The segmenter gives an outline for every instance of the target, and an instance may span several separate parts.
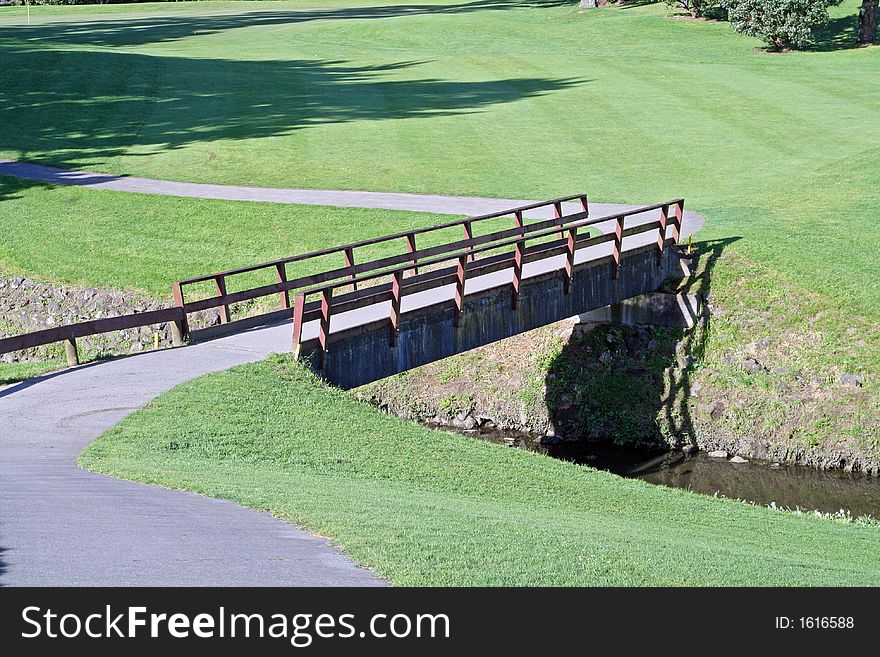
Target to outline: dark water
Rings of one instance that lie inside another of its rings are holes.
[[[650,483],[686,489],[698,493],[744,500],[761,505],[773,503],[784,508],[829,512],[848,511],[854,516],[868,515],[880,519],[880,479],[869,475],[832,470],[821,470],[800,466],[775,466],[761,462],[736,464],[701,453],[686,455],[680,452],[653,452],[585,442],[572,442],[546,446],[540,445],[536,437],[516,432],[485,430],[478,434],[480,438],[546,454],[555,458],[587,465],[626,477],[640,479]]]

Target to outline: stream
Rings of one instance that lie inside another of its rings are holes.
[[[608,471],[627,478],[636,478],[654,484],[686,489],[697,493],[743,500],[761,505],[775,504],[784,508],[835,513],[843,509],[856,517],[866,515],[880,520],[880,479],[861,473],[850,473],[838,470],[821,470],[804,466],[771,464],[757,461],[736,464],[722,458],[714,458],[701,451],[690,455],[675,451],[650,451],[582,441],[547,445],[540,444],[538,437],[518,432],[484,429],[470,434],[489,441],[545,454],[552,457]]]

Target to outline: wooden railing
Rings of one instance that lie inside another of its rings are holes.
[[[231,304],[274,295],[278,295],[278,308],[281,315],[290,308],[289,292],[299,289],[338,279],[347,279],[356,290],[358,283],[356,277],[366,272],[398,264],[409,263],[414,273],[418,273],[418,259],[424,252],[417,250],[417,237],[451,228],[461,227],[466,241],[474,238],[474,228],[478,223],[509,216],[520,227],[525,224],[524,212],[552,206],[554,218],[540,223],[558,225],[564,221],[588,216],[589,211],[587,195],[579,194],[521,206],[507,210],[461,219],[423,228],[382,236],[273,261],[181,280],[174,283],[172,293],[174,304],[187,314],[213,308],[219,308],[221,325],[232,321]],[[340,266],[304,276],[288,278],[288,265],[295,264],[303,265],[334,254],[340,256]],[[275,282],[230,293],[226,289],[232,277],[268,270]],[[359,263],[358,250],[394,242],[404,242],[400,253],[376,260]],[[191,301],[185,298],[185,288],[204,283],[212,283],[215,292],[213,296]],[[581,211],[565,216],[563,202],[579,201]],[[184,336],[188,329],[184,325]]]
[[[683,210],[683,200],[637,208],[625,213],[590,220],[587,195],[579,194],[361,241],[278,260],[177,281],[172,286],[173,306],[165,309],[77,323],[0,339],[0,354],[64,341],[70,366],[78,363],[76,338],[155,324],[170,323],[173,345],[183,344],[189,334],[188,314],[218,307],[221,324],[232,323],[231,305],[243,301],[277,295],[279,310],[266,316],[293,317],[295,335],[299,337],[303,323],[314,318],[322,318],[322,344],[326,346],[330,314],[389,299],[393,300],[391,325],[396,326],[402,296],[455,281],[457,285],[457,308],[461,307],[466,276],[513,267],[514,305],[518,298],[518,288],[524,263],[565,252],[569,254],[567,269],[570,278],[574,250],[614,240],[614,260],[619,265],[623,239],[628,236],[659,228],[658,252],[662,252],[667,222],[671,219],[674,239],[678,242]],[[287,265],[307,262],[335,254],[341,255],[342,265],[289,280]],[[274,282],[233,292],[226,290],[229,279],[236,276],[266,270],[273,274]],[[465,239],[421,249],[417,248],[417,236],[460,226]],[[359,249],[396,241],[404,244],[399,253],[364,262],[355,260]],[[512,220],[513,228],[474,237],[474,226],[482,222],[506,217]],[[657,209],[661,210],[659,221],[630,228],[624,228],[625,217]],[[205,282],[213,283],[215,296],[189,301],[185,297],[185,288]],[[616,221],[616,232],[592,237],[577,230],[608,221]],[[552,206],[554,216],[550,219],[535,220],[524,218],[524,212]],[[563,202],[580,202],[580,211],[565,215]],[[384,276],[392,278],[389,283],[363,288],[361,283],[374,283]],[[351,293],[333,300],[333,291],[351,286]],[[489,251],[513,245],[512,253],[488,255]],[[455,267],[423,272],[430,268],[454,261]],[[322,301],[309,303],[306,296],[320,293]],[[558,239],[531,245],[526,243],[554,236]],[[294,307],[290,305],[290,292],[297,292]],[[412,273],[404,283],[404,273]]]
[[[72,366],[79,363],[79,359],[76,338],[156,324],[171,323],[174,344],[182,344],[181,328],[185,323],[185,317],[179,307],[172,307],[163,309],[76,323],[0,339],[0,353],[12,352],[60,342],[64,342],[68,364]]]
[[[671,218],[672,241],[679,242],[684,202],[682,198],[617,214],[590,219],[583,213],[524,226],[520,220],[514,228],[412,252],[410,263],[397,266],[393,258],[376,261],[372,269],[342,281],[331,282],[300,291],[296,296],[294,306],[293,349],[298,355],[302,340],[303,327],[306,322],[318,320],[319,368],[328,349],[331,316],[367,306],[390,301],[389,326],[389,342],[393,347],[396,342],[403,296],[455,283],[455,323],[457,327],[463,309],[466,281],[470,277],[511,269],[512,308],[518,307],[524,264],[564,254],[564,293],[570,292],[577,250],[612,242],[613,278],[619,277],[624,238],[657,230],[657,263],[661,262],[667,238],[667,228]],[[659,209],[659,219],[627,228],[625,222],[627,217]],[[595,236],[580,231],[598,224],[614,221],[615,231]],[[416,264],[432,271],[405,278]],[[350,286],[351,292],[334,298],[335,291]],[[529,242],[546,239],[556,235],[558,239],[530,245]],[[510,252],[488,254],[506,247],[514,247]],[[374,283],[368,287],[357,290],[359,283]],[[309,301],[311,296],[319,296],[321,300]]]

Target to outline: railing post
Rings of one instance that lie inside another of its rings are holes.
[[[349,247],[344,250],[345,268],[352,268],[355,262],[353,248]],[[353,271],[348,275],[348,279],[353,281],[356,275]],[[357,283],[352,281],[352,291],[357,291]]]
[[[463,224],[464,233],[466,240],[473,240],[472,224],[469,220]],[[473,263],[474,256],[471,252],[468,256],[468,261]]]
[[[321,314],[319,332],[320,353],[319,354],[318,369],[323,369],[325,365],[329,344],[330,322],[331,316],[332,296],[333,292],[332,288],[327,288],[321,292]]]
[[[415,233],[407,233],[406,238],[409,254],[415,254],[416,248]],[[417,261],[414,255],[411,258],[411,261],[414,266],[412,270],[416,276],[418,274],[418,268],[419,267],[415,266]]]
[[[68,365],[70,368],[79,364],[79,359],[77,345],[74,337],[70,337],[64,341],[66,356]]]
[[[625,215],[621,215],[616,220],[614,245],[613,256],[613,271],[612,276],[614,279],[618,279],[620,270],[622,253],[622,244]]]
[[[582,208],[583,212],[587,214],[589,214],[588,198],[587,195],[581,195],[579,198]]]
[[[666,236],[668,216],[668,206],[663,206],[660,210],[660,217],[659,222],[660,224],[657,245],[658,248],[657,253],[657,266],[659,267],[662,263],[662,259],[664,251]]]
[[[278,283],[284,283],[287,281],[286,270],[286,265],[284,262],[276,264],[277,280]],[[290,308],[289,292],[286,290],[282,290],[279,294],[279,303],[282,310]]]
[[[565,270],[566,274],[564,281],[564,294],[570,294],[573,278],[573,269],[575,261],[577,231],[577,227],[568,230],[568,234],[566,260]]]
[[[683,215],[683,209],[684,201],[683,199],[676,202],[675,209],[673,227],[673,239],[676,244],[680,242],[680,237]]]
[[[225,278],[224,276],[217,276],[214,278],[215,282],[215,286],[218,297],[225,297],[227,293],[226,289]],[[229,323],[230,319],[230,310],[228,304],[224,304],[220,306],[220,320],[221,324]]]
[[[389,337],[389,345],[394,348],[397,344],[399,328],[399,323],[401,312],[401,303],[402,295],[403,275],[403,271],[397,271],[393,273],[392,288],[392,299],[390,316]]]
[[[524,239],[516,243],[514,259],[513,278],[512,309],[516,310],[519,305],[520,292],[525,250],[525,241]],[[522,211],[515,211],[515,223],[518,228],[524,228]],[[524,233],[520,234],[524,237]]]
[[[180,319],[173,322],[170,327],[171,329],[172,345],[176,347],[183,345],[188,336],[188,324],[187,317],[182,289],[180,282],[175,282],[172,289],[172,293],[174,305],[180,309]]]
[[[305,297],[304,293],[300,293],[295,296],[294,302],[293,321],[292,348],[292,352],[295,358],[299,358],[301,351],[302,332],[304,315]]]
[[[554,213],[554,217],[560,221],[556,222],[560,224],[563,222],[561,220],[563,215],[562,210],[561,202],[557,201],[553,201]],[[557,236],[561,239],[565,238],[564,237],[564,231],[560,230]]]
[[[455,296],[455,309],[454,326],[458,327],[463,313],[463,309],[467,271],[467,256],[461,256],[458,260],[457,276]]]
[[[512,309],[515,310],[519,307],[521,284],[525,246],[525,241],[517,241],[514,258],[513,277],[512,283],[513,287],[512,302]]]

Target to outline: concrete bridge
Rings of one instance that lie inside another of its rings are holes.
[[[681,273],[678,248],[684,203],[681,199],[591,219],[586,195],[549,201],[433,227],[423,232],[439,231],[461,223],[466,238],[417,249],[414,235],[408,238],[408,252],[355,268],[340,280],[338,270],[331,270],[329,282],[298,291],[294,305],[293,349],[330,383],[348,389],[557,321],[658,289],[666,278]],[[525,223],[524,213],[546,207],[553,207],[553,218]],[[479,235],[476,227],[485,223],[495,229],[505,217],[513,226]]]

